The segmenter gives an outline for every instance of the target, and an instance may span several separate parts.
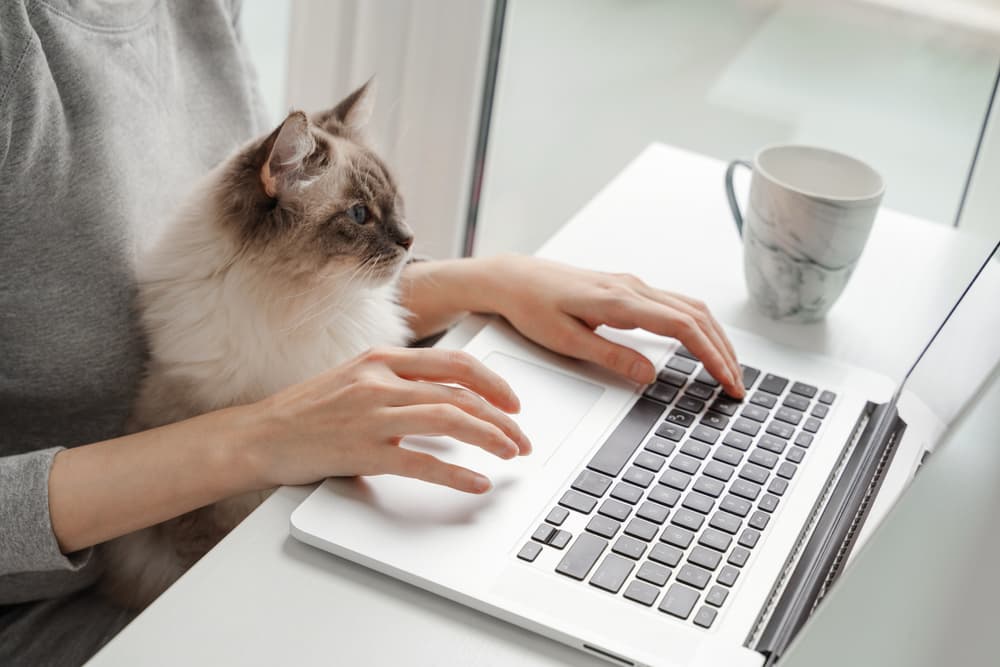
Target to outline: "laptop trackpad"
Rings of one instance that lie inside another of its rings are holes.
[[[543,466],[592,408],[604,392],[603,387],[559,371],[495,351],[484,358],[484,364],[506,380],[521,400],[521,413],[512,416],[533,443],[532,455],[508,460],[502,460],[474,446],[446,437],[407,437],[402,446],[431,454],[441,459],[485,474],[493,481],[493,492],[480,496],[472,495],[420,481],[391,476],[369,478],[361,483],[336,484],[338,493],[361,499],[392,521],[398,530],[413,531],[426,524],[463,524],[488,512],[508,494],[512,492],[519,479]]]

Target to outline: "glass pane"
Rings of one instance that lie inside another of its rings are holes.
[[[532,252],[647,145],[655,140],[721,159],[748,158],[763,145],[792,142],[824,146],[852,154],[875,166],[887,180],[884,206],[947,225],[954,222],[984,118],[1000,55],[1000,3],[990,0],[932,3],[903,0],[828,3],[749,0],[634,2],[624,0],[509,0],[477,229],[476,255],[510,250]],[[984,172],[973,191],[977,210],[998,210],[1000,195]],[[984,169],[996,171],[1000,158],[1000,132],[993,131],[984,150]]]

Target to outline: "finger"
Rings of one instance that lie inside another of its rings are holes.
[[[386,472],[445,486],[468,493],[480,494],[489,491],[492,487],[491,481],[485,476],[463,467],[444,462],[429,454],[400,447],[392,450]]]
[[[656,372],[652,363],[645,357],[633,349],[614,343],[600,336],[575,318],[567,318],[564,333],[555,340],[552,346],[555,351],[566,355],[591,362],[643,384],[649,384],[655,380]]]
[[[406,379],[459,384],[477,393],[494,405],[507,412],[519,412],[521,403],[506,381],[473,356],[461,351],[430,348],[415,349],[395,348],[387,353],[386,362],[397,375]]]
[[[474,417],[493,424],[501,429],[518,446],[519,454],[524,455],[529,454],[532,448],[530,441],[515,421],[506,414],[481,398],[478,394],[463,388],[422,381],[402,381],[399,387],[392,389],[392,395],[387,397],[388,405],[398,407],[421,404],[452,404]]]
[[[422,435],[449,436],[461,441],[478,447],[503,459],[511,459],[519,454],[519,446],[496,425],[472,416],[454,405],[438,403],[439,404],[411,405],[392,409],[390,413],[391,435],[395,437],[403,437],[409,435]]]
[[[725,329],[708,309],[703,310],[711,321],[714,329],[719,335],[725,345],[730,357],[737,368],[742,374],[742,369],[740,368],[735,348],[727,334]],[[681,294],[673,293],[666,293],[687,303],[694,308],[704,308],[704,304],[696,300]]]

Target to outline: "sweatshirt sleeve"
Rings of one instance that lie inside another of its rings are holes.
[[[84,569],[91,559],[92,549],[87,549],[68,556],[61,553],[51,525],[48,498],[48,479],[54,456],[62,448],[51,448],[12,456],[0,457],[0,605],[8,596],[2,581],[7,575],[46,571],[59,571],[74,572]]]

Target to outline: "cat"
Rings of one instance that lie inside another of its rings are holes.
[[[411,337],[406,312],[397,300],[397,278],[408,259],[413,236],[404,219],[403,204],[392,176],[363,136],[375,94],[369,81],[328,111],[311,116],[294,111],[268,136],[250,142],[208,174],[138,264],[138,311],[151,353],[128,428],[134,433],[218,409],[254,402],[336,366],[377,345],[405,345]],[[265,491],[228,499],[103,544],[106,571],[102,588],[117,604],[143,609],[267,497]]]

